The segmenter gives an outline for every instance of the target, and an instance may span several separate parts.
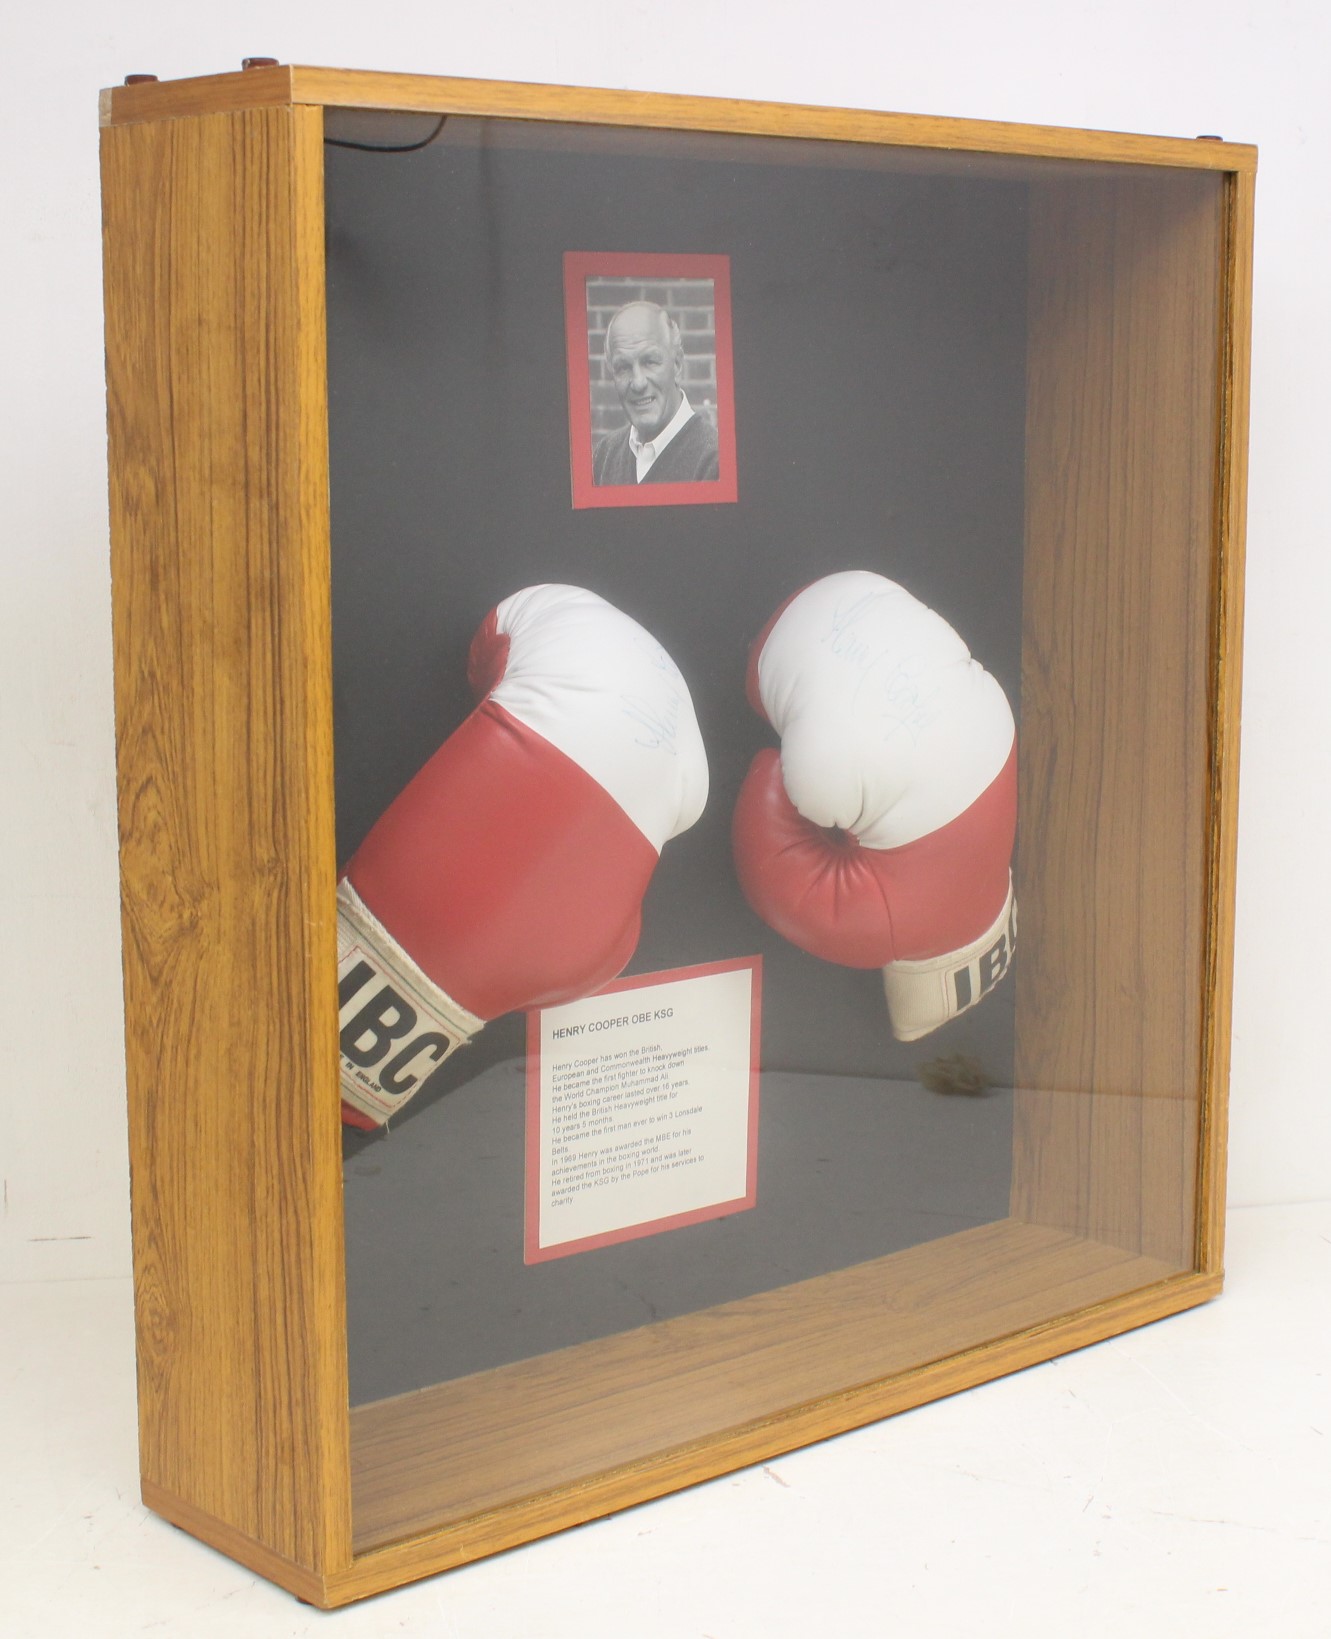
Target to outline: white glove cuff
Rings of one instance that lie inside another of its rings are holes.
[[[1016,908],[1010,872],[1005,905],[993,924],[971,944],[955,952],[924,960],[903,960],[889,964],[882,971],[889,1016],[894,1036],[901,1041],[914,1041],[945,1024],[979,1002],[1007,973],[1016,944]]]
[[[485,1022],[457,1004],[424,973],[371,913],[350,883],[344,880],[337,885],[340,1078],[342,1100],[380,1125],[402,1109],[431,1073],[456,1049],[469,1041]]]

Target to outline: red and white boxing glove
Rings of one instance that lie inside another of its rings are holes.
[[[760,751],[744,781],[734,816],[733,839],[740,883],[753,910],[793,944],[823,959],[853,967],[882,967],[891,1025],[898,1039],[910,1041],[929,1033],[979,1001],[1006,973],[1016,938],[1010,867],[1016,820],[1016,754],[1014,718],[1002,688],[975,660],[952,627],[898,584],[871,572],[851,571],[830,575],[799,592],[779,610],[754,645],[749,664],[749,698],[781,736],[781,749]]]
[[[593,992],[622,971],[639,941],[641,903],[664,843],[693,825],[703,810],[709,785],[706,757],[686,682],[664,648],[633,620],[589,590],[541,584],[509,596],[486,618],[471,644],[467,674],[480,703],[386,810],[348,863],[338,888],[339,992],[343,1119],[370,1128],[398,1112],[434,1068],[489,1021],[507,1012],[567,1001]]]

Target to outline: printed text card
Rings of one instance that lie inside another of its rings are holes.
[[[735,1212],[755,1204],[760,966],[755,958],[626,979],[591,998],[529,1015],[526,1262],[537,1262]]]

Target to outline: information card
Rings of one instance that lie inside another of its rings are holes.
[[[526,1262],[534,1263],[732,1213],[755,1205],[758,1119],[760,958],[626,978],[586,1000],[541,1010],[529,1016],[527,1141]]]

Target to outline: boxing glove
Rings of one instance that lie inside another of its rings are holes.
[[[890,1021],[898,1040],[916,1040],[977,1003],[1006,973],[1015,942],[1015,912],[1010,872],[1016,815],[1016,753],[1014,719],[1002,687],[974,660],[952,627],[899,585],[875,573],[852,571],[830,575],[799,592],[779,609],[752,647],[748,676],[749,700],[781,736],[781,749],[759,752],[742,786],[734,817],[733,842],[739,880],[750,905],[776,932],[817,957],[852,967],[881,967]]]
[[[382,814],[345,868],[338,888],[339,1020],[344,1121],[363,1127],[379,1126],[402,1107],[431,1072],[488,1021],[510,1011],[560,1003],[594,992],[624,969],[638,942],[641,903],[664,843],[692,825],[703,811],[708,787],[707,760],[686,683],[666,651],[637,623],[589,590],[541,584],[504,599],[483,622],[469,649],[468,676],[479,704]]]

